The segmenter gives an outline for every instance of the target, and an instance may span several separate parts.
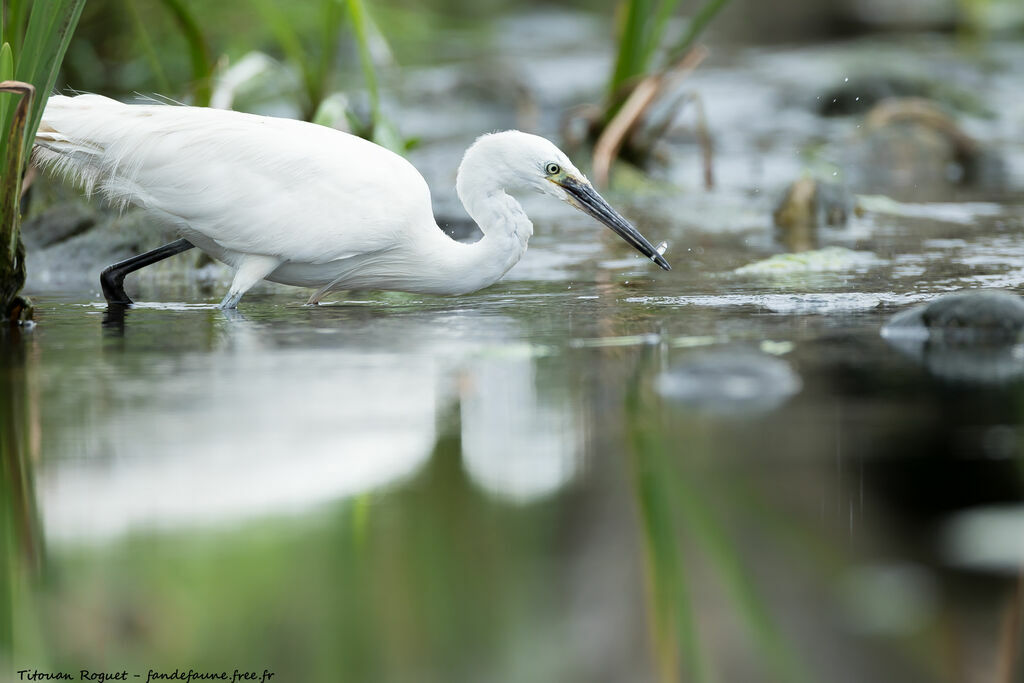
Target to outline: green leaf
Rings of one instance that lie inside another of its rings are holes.
[[[678,6],[680,0],[625,0],[620,7],[623,15],[622,28],[617,40],[617,51],[612,74],[609,81],[603,122],[607,124],[615,115],[638,80],[654,71],[655,56],[662,44],[671,18]],[[682,58],[711,22],[730,0],[706,0],[690,21],[684,34],[673,44],[662,69]]]
[[[372,141],[377,144],[399,154],[404,153],[407,144],[398,131],[396,126],[388,120],[382,117],[373,125],[373,130]]]
[[[686,54],[710,23],[725,6],[729,4],[730,0],[707,0],[690,21],[686,32],[669,53],[669,62],[675,62]]]
[[[323,16],[319,60],[316,65],[314,73],[316,89],[310,92],[311,103],[318,109],[327,96],[326,94],[332,85],[331,77],[339,47],[342,26],[345,16],[345,9],[342,0],[323,0],[322,12]]]
[[[12,49],[9,43],[4,42],[0,50],[0,81],[5,80],[10,80],[14,78],[14,62]]]
[[[55,84],[63,58],[84,6],[85,0],[51,0],[32,2],[25,0],[11,0],[5,4],[7,14],[2,30],[6,39],[0,49],[0,74],[13,75],[14,79],[32,84],[35,88],[35,102],[27,109],[24,121],[15,121],[14,116],[20,97],[9,92],[0,96],[0,165],[4,170],[0,185],[0,298],[0,308],[6,307],[9,298],[16,294],[24,277],[23,261],[18,256],[21,242],[19,213],[21,178],[28,160],[46,101]]]
[[[5,41],[0,49],[0,81],[12,80],[14,77],[14,65],[12,47]],[[6,135],[7,129],[7,108],[4,106],[0,106],[0,135]]]
[[[5,93],[14,97],[17,104],[9,128],[3,135],[4,158],[0,178],[0,311],[5,311],[24,282],[24,264],[20,257],[20,191],[25,161],[22,155],[23,139],[27,137],[26,123],[33,104],[31,94]]]
[[[621,31],[618,37],[618,48],[612,76],[609,86],[609,97],[615,97],[623,85],[638,75],[644,73],[647,67],[645,56],[654,50],[649,44],[649,19],[654,9],[652,0],[629,0],[623,4],[625,14]]]
[[[201,24],[189,7],[181,0],[161,0],[162,4],[172,13],[187,43],[192,73],[195,102],[198,106],[205,106],[209,104],[212,92],[212,74],[215,66]]]
[[[55,84],[61,63],[84,6],[86,0],[50,0],[46,2],[37,2],[33,4],[27,27],[22,54],[15,52],[16,64],[16,79],[31,83],[36,87],[37,101],[30,114],[26,128],[25,145],[25,159],[29,156],[45,103]]]
[[[371,106],[371,112],[375,129],[380,117],[380,107],[378,85],[369,45],[367,22],[365,9],[361,0],[347,0],[347,5],[352,26],[357,42],[360,62],[366,87],[369,93]]]
[[[11,0],[3,3],[6,9],[6,16],[3,26],[3,41],[11,43],[14,54],[21,54],[22,46],[29,11],[33,4],[30,0]]]
[[[361,137],[368,138],[372,133],[371,126],[366,123],[358,114],[349,107],[345,109],[344,113],[350,129],[353,133]]]
[[[288,17],[273,0],[255,0],[255,4],[264,21],[271,30],[286,58],[300,70],[306,96],[306,101],[303,107],[307,119],[311,119],[319,106],[321,89],[318,82],[319,78],[308,53]]]
[[[169,94],[171,90],[170,84],[155,48],[149,32],[139,11],[135,0],[122,0],[132,20],[140,46],[161,91]]]
[[[347,120],[350,113],[347,99],[343,93],[335,93],[322,100],[313,117],[312,122],[326,127],[337,128],[339,123]]]

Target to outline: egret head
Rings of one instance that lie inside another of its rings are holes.
[[[480,137],[467,152],[459,174],[460,186],[472,174],[480,174],[477,180],[502,189],[531,189],[560,199],[598,220],[663,269],[670,270],[670,266],[659,251],[635,228],[600,196],[583,173],[577,169],[563,152],[546,138],[517,131],[507,131]]]

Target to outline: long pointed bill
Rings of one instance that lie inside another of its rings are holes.
[[[669,264],[658,250],[637,230],[599,195],[589,183],[581,182],[571,176],[557,182],[568,194],[573,205],[603,223],[640,252],[666,271],[671,269]]]

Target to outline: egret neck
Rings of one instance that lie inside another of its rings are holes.
[[[459,168],[456,183],[457,193],[465,209],[481,230],[483,237],[474,244],[460,244],[461,249],[451,252],[455,262],[451,264],[461,272],[458,278],[475,284],[476,288],[485,287],[497,281],[520,260],[527,248],[529,240],[533,233],[533,225],[520,204],[507,190],[515,191],[529,188],[501,161],[501,149],[487,138],[483,138],[468,149]]]

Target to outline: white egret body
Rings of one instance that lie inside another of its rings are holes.
[[[514,130],[482,136],[468,149],[458,170],[457,194],[485,236],[472,245],[456,242],[439,229],[434,219],[428,187],[420,174],[404,158],[366,140],[333,129],[304,122],[213,109],[155,104],[127,105],[95,94],[49,98],[35,142],[34,159],[44,167],[61,172],[82,184],[88,194],[97,189],[116,205],[136,204],[176,227],[187,241],[237,270],[223,307],[233,308],[244,293],[261,279],[316,289],[311,304],[333,289],[372,289],[460,295],[488,286],[503,276],[522,257],[534,228],[511,192],[530,188],[559,198],[595,216],[664,268],[669,268],[662,255],[599,196],[560,150],[546,139]]]

